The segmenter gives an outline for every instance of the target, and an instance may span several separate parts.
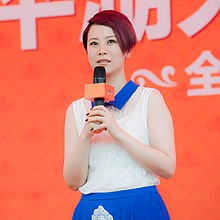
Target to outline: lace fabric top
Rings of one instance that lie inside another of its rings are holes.
[[[91,148],[89,158],[88,176],[85,184],[78,189],[84,194],[95,192],[108,192],[141,187],[160,184],[159,177],[145,169],[127,153],[124,149],[114,142],[113,138],[106,132],[101,132],[100,134],[96,134],[91,140]],[[147,121],[147,113],[148,99],[152,90],[154,89],[139,86],[125,105],[120,111],[112,105],[107,107],[113,114],[119,126],[132,136],[150,148]],[[91,107],[91,102],[83,98],[73,101],[73,104],[72,104],[76,120],[76,125],[79,135],[81,132],[85,122],[86,114]]]

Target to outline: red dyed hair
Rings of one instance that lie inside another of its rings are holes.
[[[85,49],[87,50],[87,43],[88,33],[90,29],[90,27],[94,24],[107,26],[111,28],[116,36],[118,42],[121,49],[123,53],[128,52],[132,51],[131,50],[135,45],[137,41],[136,36],[136,34],[132,25],[128,18],[123,14],[117,11],[113,10],[104,10],[94,15],[88,22],[89,23],[85,29],[83,33],[83,44]]]

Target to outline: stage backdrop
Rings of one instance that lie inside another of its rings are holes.
[[[220,31],[219,0],[135,0],[115,0],[90,1],[80,0],[0,0],[0,220],[70,220],[73,211],[80,197],[80,193],[71,191],[65,184],[62,176],[63,156],[63,132],[65,112],[67,107],[73,100],[83,96],[84,84],[91,83],[93,73],[88,64],[86,54],[80,40],[81,32],[87,21],[94,13],[104,9],[114,9],[125,13],[132,21],[137,33],[138,43],[133,52],[133,56],[127,61],[127,77],[142,85],[159,89],[163,95],[172,114],[175,130],[177,157],[177,168],[175,176],[169,180],[163,180],[159,188],[171,214],[171,220],[220,220],[220,101]]]

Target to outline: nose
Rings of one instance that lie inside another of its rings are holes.
[[[101,48],[98,52],[98,55],[107,55],[108,54],[106,50],[102,49]]]
[[[106,45],[103,43],[101,43],[98,51],[98,55],[107,55],[108,53],[108,51],[106,49]]]

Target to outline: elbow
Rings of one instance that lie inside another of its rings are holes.
[[[77,191],[83,184],[84,186],[85,181],[81,180],[83,179],[73,178],[72,176],[70,177],[69,175],[65,175],[65,172],[63,176],[64,178],[64,180],[68,188],[69,188],[74,191]]]
[[[165,172],[163,176],[165,179],[169,179],[173,177],[175,173],[175,171],[171,170],[167,171],[166,174]]]
[[[81,185],[80,185],[76,183],[78,182],[74,181],[64,174],[63,177],[64,177],[64,181],[68,188],[69,188],[74,191],[77,191]]]
[[[170,165],[164,173],[163,176],[165,179],[169,179],[173,177],[175,173],[176,167],[176,163],[175,162],[171,164]]]
[[[79,189],[80,185],[72,182],[73,181],[71,181],[64,177],[64,180],[68,188],[69,188],[74,191],[77,191]]]
[[[79,186],[75,184],[71,184],[66,182],[66,184],[68,187],[69,188],[74,191],[77,191],[78,190],[80,186]]]
[[[76,191],[83,185],[82,182],[81,180],[80,182],[80,178],[76,175],[70,174],[70,171],[68,170],[67,169],[65,165],[64,164],[63,171],[63,177],[64,181],[68,188],[69,188],[74,191]]]
[[[164,178],[167,179],[169,179],[174,176],[176,168],[176,160],[174,159],[172,160],[171,160],[168,162],[167,162],[166,166],[163,167],[163,169],[161,169],[159,173],[160,173],[159,175]]]

